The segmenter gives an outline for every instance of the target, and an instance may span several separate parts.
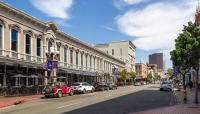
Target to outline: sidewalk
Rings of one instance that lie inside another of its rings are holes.
[[[184,91],[179,91],[175,90],[174,93],[176,95],[177,101],[177,105],[168,107],[160,108],[152,110],[139,112],[133,113],[131,114],[200,114],[200,92],[199,90],[198,96],[199,100],[199,104],[195,104],[194,101],[195,96],[194,98],[195,91],[194,93],[194,87],[192,90],[188,90],[188,99],[187,103],[184,103],[183,100],[183,96],[182,92]]]
[[[0,109],[3,108],[13,105],[15,105],[23,103],[31,100],[39,99],[44,96],[42,95],[30,95],[28,96],[14,97],[0,97]]]

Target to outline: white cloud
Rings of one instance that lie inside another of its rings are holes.
[[[174,40],[182,29],[184,24],[188,24],[186,23],[194,19],[195,7],[195,3],[197,3],[193,0],[189,0],[191,1],[183,1],[178,4],[174,2],[172,3],[161,1],[163,2],[149,4],[148,6],[142,9],[134,10],[130,10],[128,11],[123,15],[117,17],[117,24],[120,31],[125,34],[131,36],[135,38],[134,42],[138,49],[139,48],[147,51],[152,50],[170,50],[174,48]]]
[[[73,3],[73,0],[30,0],[34,7],[46,14],[51,17],[63,19],[68,20],[70,18],[69,14],[69,10],[71,7]]]
[[[145,0],[123,0],[126,4],[132,5],[132,4],[138,4],[138,3],[144,2]],[[147,0],[146,1],[147,1]]]
[[[135,5],[140,3],[144,3],[149,1],[151,0],[113,0],[113,2],[115,6],[116,7],[121,10],[122,8],[128,5]]]
[[[114,29],[108,26],[107,26],[103,25],[105,26],[100,26],[103,28],[110,31],[116,31]]]

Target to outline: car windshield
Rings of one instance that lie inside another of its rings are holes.
[[[79,86],[81,84],[79,83],[75,83],[71,85],[75,86]]]
[[[161,84],[172,84],[169,82],[164,82]]]

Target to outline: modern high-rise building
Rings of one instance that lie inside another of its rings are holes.
[[[135,72],[135,54],[136,46],[130,41],[114,41],[116,42],[112,42],[108,44],[96,44],[95,47],[100,50],[105,52],[106,53],[123,61],[126,63],[125,68],[128,72]]]
[[[157,67],[158,71],[164,71],[165,66],[164,68],[164,66],[163,53],[155,53],[150,55],[149,56],[149,64],[157,64]]]

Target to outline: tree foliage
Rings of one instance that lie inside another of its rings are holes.
[[[167,72],[171,80],[172,78],[173,80],[174,74],[174,70],[172,69],[168,69]]]
[[[122,70],[120,73],[120,76],[121,80],[125,81],[128,75],[128,72],[126,70]]]
[[[153,77],[151,73],[148,73],[147,75],[147,79],[152,79]]]
[[[136,73],[134,72],[130,72],[129,74],[133,80],[136,78]]]
[[[177,39],[175,41],[175,50],[174,50],[170,52],[171,58],[172,61],[174,66],[178,66],[183,77],[183,82],[185,82],[185,75],[189,70],[192,67],[196,69],[197,72],[199,69],[200,50],[200,30],[194,23],[190,22],[188,22],[188,25],[184,27],[182,31],[179,35]],[[183,84],[184,86],[184,90],[185,88],[185,84]]]

